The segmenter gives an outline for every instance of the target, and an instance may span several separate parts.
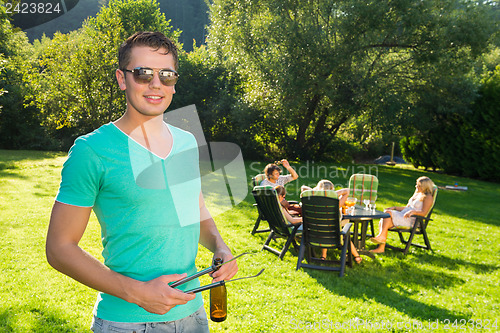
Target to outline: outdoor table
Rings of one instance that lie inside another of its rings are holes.
[[[374,219],[387,218],[391,215],[388,213],[376,210],[368,210],[361,206],[355,205],[353,212],[344,214],[342,219],[348,219],[352,224],[353,222],[352,239],[354,245],[360,254],[370,255],[371,253],[365,249],[366,238],[367,234],[368,223]],[[359,226],[361,226],[361,235],[359,232]]]

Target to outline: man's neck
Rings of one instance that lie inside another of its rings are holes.
[[[163,158],[169,154],[173,144],[171,133],[163,120],[163,116],[147,117],[135,117],[126,112],[121,118],[114,122],[114,124],[131,138],[142,145],[150,151]]]
[[[141,127],[141,131],[145,131],[151,136],[160,136],[164,133],[165,129],[165,124],[163,120],[163,115],[151,117],[147,117],[142,115],[137,115],[129,112],[125,112],[123,116],[113,123],[124,132],[129,135],[134,132],[136,132]]]

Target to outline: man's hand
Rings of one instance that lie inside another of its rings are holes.
[[[216,282],[224,280],[229,280],[236,275],[238,270],[238,266],[236,260],[232,261],[232,262],[222,265],[219,270],[218,270],[211,275],[213,278],[213,282]],[[224,263],[230,260],[234,257],[229,250],[223,251],[216,251],[214,254],[213,259],[217,258],[221,258]]]
[[[283,159],[280,161],[283,166],[284,166],[287,170],[290,166],[289,162],[285,159]]]
[[[185,304],[189,301],[193,300],[196,296],[193,294],[188,294],[169,286],[168,283],[179,280],[187,276],[184,274],[173,274],[171,275],[164,275],[149,281],[141,283],[139,287],[134,290],[134,295],[137,295],[133,301],[135,303],[149,312],[162,315],[166,313],[177,305]]]

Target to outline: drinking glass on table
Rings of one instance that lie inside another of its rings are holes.
[[[348,207],[351,212],[354,210],[354,205],[356,204],[357,200],[357,198],[353,197],[348,197],[345,202],[345,205]]]
[[[368,199],[363,199],[363,202],[365,206],[365,210],[369,210],[370,200]]]

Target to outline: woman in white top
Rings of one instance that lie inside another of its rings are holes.
[[[392,216],[388,218],[384,218],[382,222],[379,226],[379,233],[377,236],[370,239],[373,243],[380,244],[377,248],[370,251],[373,253],[383,253],[385,250],[385,245],[388,232],[389,229],[395,226],[408,227],[412,227],[415,222],[415,217],[410,217],[415,215],[426,216],[433,203],[432,191],[433,191],[434,184],[430,178],[426,177],[419,177],[416,182],[416,189],[413,195],[409,200],[407,205],[403,207],[396,207],[396,206],[388,208],[384,211]]]

